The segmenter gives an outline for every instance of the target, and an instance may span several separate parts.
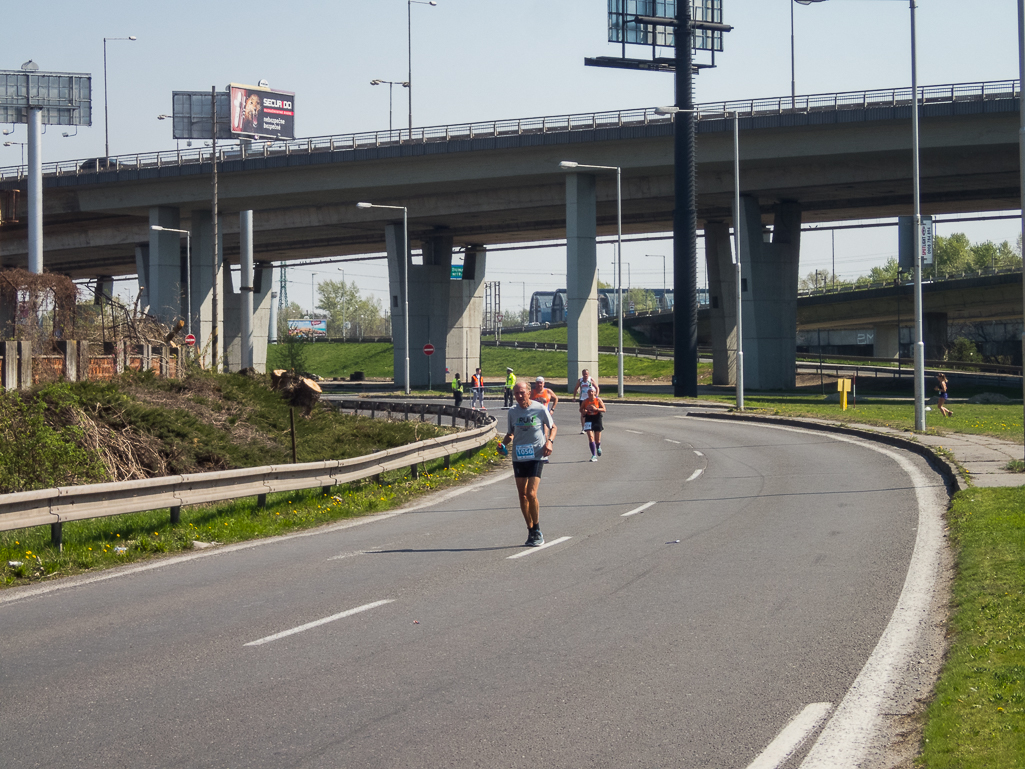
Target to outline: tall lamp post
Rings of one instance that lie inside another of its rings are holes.
[[[411,8],[412,4],[420,4],[432,6],[437,6],[436,0],[407,0],[407,52],[408,74],[405,88],[406,87],[408,91],[408,108],[409,112],[408,119],[409,138],[412,139],[412,129],[413,125],[412,120],[411,83],[412,82],[411,69]]]
[[[645,255],[645,258],[661,258],[663,262],[663,298],[666,291],[666,257],[663,255]]]
[[[1025,82],[1025,0],[1018,0],[1018,34],[1019,56],[1019,97],[1020,105],[1019,124],[1020,182],[1021,186],[1022,226],[1023,243],[1025,243],[1025,98],[1021,98],[1021,84]],[[1023,260],[1023,304],[1025,304],[1025,260]],[[1022,348],[1023,360],[1025,360],[1025,327],[1023,327],[1022,342]],[[1023,378],[1023,404],[1025,404],[1025,378]]]
[[[623,306],[622,283],[622,204],[621,181],[621,167],[580,164],[574,161],[561,161],[559,167],[565,170],[574,170],[578,169],[616,172],[617,218],[617,305],[618,327],[618,398],[624,398],[624,368],[623,345]]]
[[[170,228],[155,225],[151,225],[150,230],[160,232],[172,232],[186,235],[186,335],[192,335],[191,287],[191,234],[189,230]]]
[[[393,87],[396,83],[408,89],[411,84],[407,81],[394,81],[379,79],[374,79],[369,82],[373,86],[384,84],[389,84],[389,135],[392,131],[392,117],[393,113],[392,106],[393,103],[392,98]]]
[[[409,353],[408,287],[409,251],[408,222],[408,208],[404,206],[383,205],[366,202],[358,202],[356,208],[365,209],[378,209],[399,210],[403,212],[402,276],[403,282],[403,309],[404,331],[404,353],[405,357],[404,374],[404,388],[406,396],[410,394]]]
[[[791,107],[795,107],[796,95],[795,62],[795,51],[794,10],[793,6],[795,2],[804,5],[809,5],[813,3],[824,2],[824,0],[793,0],[790,4],[791,47],[791,61],[792,79],[791,84],[792,100]]]
[[[108,91],[107,84],[107,47],[106,45],[108,41],[133,41],[137,40],[137,36],[130,36],[126,37],[103,37],[103,56],[104,78],[104,111],[105,133],[105,158],[109,158],[110,154],[109,145],[109,127],[108,104],[107,95]]]
[[[925,355],[923,325],[922,282],[922,244],[919,145],[919,94],[917,78],[916,0],[908,0],[910,11],[912,95],[913,103],[911,112],[912,132],[913,197],[914,283],[914,369],[915,429],[922,432],[926,429],[925,408]],[[804,5],[825,0],[794,0]],[[1019,0],[1019,13],[1021,13],[1021,0]],[[1021,111],[1025,117],[1025,105]],[[1025,338],[1023,338],[1023,349],[1025,349]],[[1019,27],[1023,22],[1019,18]],[[1021,140],[1025,145],[1025,137]]]

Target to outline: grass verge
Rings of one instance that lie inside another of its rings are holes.
[[[918,763],[931,769],[984,769],[1022,766],[1025,755],[1025,556],[1025,487],[992,489],[968,489],[954,496],[949,516],[950,536],[956,550],[957,570],[954,586],[954,614],[951,624],[954,639],[933,700],[926,714],[923,749]]]
[[[470,480],[501,464],[490,443],[477,451],[454,457],[449,470],[444,469],[443,460],[425,463],[417,480],[411,479],[408,469],[384,474],[379,484],[369,479],[324,490],[318,489],[269,495],[266,507],[260,509],[255,498],[182,509],[180,523],[171,525],[167,509],[64,524],[64,550],[51,546],[49,527],[43,526],[0,533],[0,588],[57,578],[198,548],[193,542],[224,544],[273,536],[391,509],[420,494]]]

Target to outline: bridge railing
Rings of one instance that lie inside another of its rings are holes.
[[[392,146],[531,134],[560,133],[604,128],[656,124],[672,124],[674,116],[661,114],[654,108],[635,109],[479,122],[418,128],[355,133],[282,141],[255,142],[250,145],[218,147],[217,156],[220,162],[259,157],[265,158]],[[697,106],[700,119],[713,120],[734,112],[747,116],[816,112],[907,105],[912,103],[911,87],[902,88],[706,103]],[[42,166],[44,175],[59,176],[114,171],[172,167],[210,163],[212,156],[211,148],[196,148],[47,163]],[[920,86],[920,95],[925,104],[964,102],[1019,97],[1020,89],[1016,80]],[[0,167],[0,181],[19,178],[26,173],[26,166]]]

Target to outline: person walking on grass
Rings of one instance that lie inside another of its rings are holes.
[[[518,382],[513,389],[514,404],[509,410],[507,420],[507,432],[499,446],[500,453],[507,455],[511,443],[514,475],[521,512],[528,529],[528,537],[524,546],[537,547],[545,543],[539,524],[539,507],[538,490],[545,459],[552,454],[557,429],[547,409],[543,404],[531,401],[527,382]]]
[[[941,373],[936,375],[937,385],[936,390],[938,394],[937,400],[939,408],[945,417],[953,416],[953,412],[946,407],[946,403],[949,397],[948,381],[945,374]]]
[[[597,386],[593,386],[589,391],[588,398],[580,403],[580,411],[584,420],[583,425],[588,438],[591,455],[590,462],[596,462],[601,454],[601,434],[603,430],[603,417],[606,410],[606,406],[599,396],[599,390]]]
[[[579,391],[579,401],[582,402],[586,399],[592,386],[596,386],[596,383],[591,379],[588,369],[583,369],[580,377],[573,392],[573,397],[577,397]],[[584,434],[584,416],[581,411],[581,427],[580,434]]]
[[[456,373],[452,382],[451,387],[454,399],[454,406],[460,407],[463,395],[462,384],[460,380],[460,374]]]

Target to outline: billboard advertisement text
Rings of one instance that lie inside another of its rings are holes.
[[[274,91],[258,87],[232,84],[229,86],[231,110],[231,131],[233,135],[285,139],[294,139],[294,93]]]

